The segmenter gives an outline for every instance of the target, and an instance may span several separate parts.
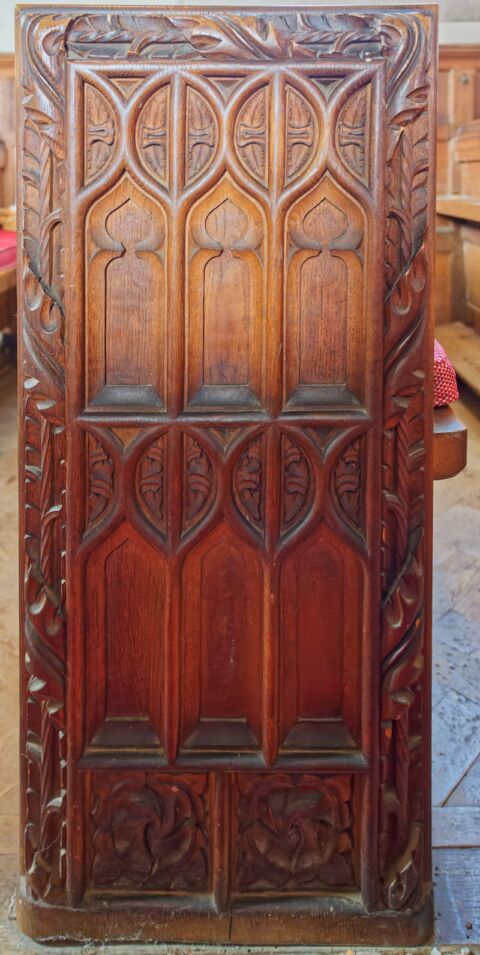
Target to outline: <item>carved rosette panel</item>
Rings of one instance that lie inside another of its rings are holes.
[[[185,534],[201,522],[208,512],[214,500],[216,487],[214,468],[210,457],[204,447],[191,435],[185,434],[183,439],[184,481],[183,506],[183,530]]]
[[[90,879],[92,887],[144,891],[148,889],[166,892],[185,891],[202,893],[209,889],[208,791],[206,775],[168,777],[157,773],[138,773],[127,778],[121,775],[96,775],[94,782],[90,812],[91,836],[91,862]]]
[[[166,436],[162,435],[154,440],[142,453],[138,462],[136,472],[136,492],[138,505],[144,516],[161,532],[165,535],[166,527],[166,490],[165,483],[166,477],[165,473],[166,463]]]
[[[336,135],[337,148],[347,168],[359,179],[368,185],[369,152],[371,121],[371,86],[367,85],[358,90],[350,96],[342,108],[337,122]]]
[[[318,125],[312,109],[305,96],[288,84],[286,88],[286,130],[285,161],[285,185],[296,179],[308,165],[314,156],[316,143],[318,138]]]
[[[89,83],[84,84],[84,155],[85,183],[88,184],[100,176],[111,160],[115,146],[116,138],[116,130],[114,114],[112,108],[103,94]]]
[[[363,443],[361,438],[357,438],[346,447],[340,455],[333,472],[333,499],[338,512],[347,523],[360,533],[363,533],[364,518],[363,505],[362,471],[363,455]]]
[[[250,95],[239,111],[235,125],[235,144],[238,157],[242,165],[249,174],[264,186],[268,187],[268,120],[269,88],[266,86]]]
[[[337,886],[353,887],[355,883],[353,864],[352,805],[352,779],[348,776],[322,776],[278,774],[259,777],[237,775],[237,862],[236,881],[237,889],[242,892],[289,891],[305,891]]]
[[[305,453],[295,441],[288,435],[282,435],[282,533],[287,533],[299,525],[310,509],[313,490],[313,477],[310,465]]]
[[[166,84],[152,94],[142,108],[136,125],[136,144],[140,161],[147,172],[162,186],[167,188],[169,179],[169,133],[170,111],[170,86]]]
[[[185,155],[186,183],[188,185],[198,179],[200,175],[206,172],[214,159],[218,142],[218,126],[213,110],[204,97],[197,91],[188,86],[186,98],[186,132]]]
[[[233,499],[239,513],[248,526],[263,536],[265,529],[265,455],[264,437],[260,436],[249,443],[241,452],[235,465],[233,475]]]
[[[86,437],[87,449],[87,479],[89,492],[88,497],[87,529],[97,525],[105,514],[112,499],[114,487],[114,465],[107,451],[99,439],[88,433]]]

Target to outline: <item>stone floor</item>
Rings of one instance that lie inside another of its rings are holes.
[[[436,952],[480,952],[480,403],[464,393],[456,411],[469,427],[469,463],[467,469],[454,479],[436,484],[435,492],[433,746],[433,811],[436,923]],[[12,372],[0,380],[0,739],[0,954],[79,952],[79,948],[47,948],[28,941],[16,929],[11,902],[15,887],[17,858],[18,747],[17,740],[17,589],[16,406],[14,377]],[[109,955],[166,954],[166,947],[122,946],[108,949]],[[94,955],[107,949],[103,946],[82,946],[83,955]],[[168,954],[193,952],[191,948],[169,947]]]

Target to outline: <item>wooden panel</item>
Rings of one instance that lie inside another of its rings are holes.
[[[286,222],[286,246],[285,250],[286,276],[285,322],[286,362],[285,400],[288,407],[318,406],[336,401],[349,404],[360,401],[364,363],[362,256],[364,233],[363,217],[359,208],[327,174],[319,185],[301,199],[289,212]],[[330,319],[335,308],[336,322]]]
[[[126,525],[121,525],[117,532],[109,536],[88,558],[86,572],[86,592],[90,595],[86,637],[87,731],[87,753],[111,747],[116,751],[133,747],[160,747],[164,671],[163,650],[163,635],[166,591],[165,570],[162,558],[141,541]]]
[[[262,574],[257,555],[241,546],[237,537],[221,525],[188,555],[183,572],[183,623],[182,738],[184,748],[236,750],[258,748],[261,734],[260,705],[261,676]]]
[[[20,103],[24,145],[21,200],[23,349],[22,356],[25,578],[23,652],[24,870],[21,925],[48,937],[265,944],[421,943],[430,935],[429,604],[431,454],[431,271],[435,16],[431,9],[346,11],[311,7],[302,11],[59,10],[53,15],[23,11],[20,72],[30,93]]]
[[[298,774],[294,776],[279,773],[257,777],[246,774],[236,777],[236,824],[238,828],[234,874],[234,887],[239,893],[272,894],[282,890],[313,892],[336,886],[352,889],[355,885],[352,824],[353,820],[352,777],[345,776],[319,777]]]
[[[313,750],[331,746],[353,746],[358,729],[357,681],[362,617],[361,586],[362,570],[341,543],[323,530],[292,552],[283,564],[281,581],[282,599],[280,632],[282,649],[283,746],[287,749]],[[354,580],[357,586],[347,587]]]
[[[264,231],[263,215],[257,205],[228,178],[224,179],[194,207],[187,222],[188,245],[187,250],[187,369],[186,400],[189,406],[205,410],[221,407],[240,410],[258,406],[261,400],[265,325],[262,254]]]
[[[162,253],[166,237],[165,217],[160,206],[135,185],[129,176],[125,176],[113,190],[100,198],[91,208],[86,223],[87,289],[88,383],[87,400],[96,407],[162,407],[165,390],[166,318],[166,287]],[[138,336],[137,327],[142,328],[142,334]]]

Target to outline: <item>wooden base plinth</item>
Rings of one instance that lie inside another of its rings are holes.
[[[37,941],[55,943],[90,942],[162,942],[198,944],[275,945],[339,945],[412,946],[425,944],[431,939],[433,931],[433,903],[431,893],[426,897],[423,906],[417,911],[367,913],[358,897],[333,898],[329,897],[279,903],[272,899],[254,904],[235,906],[231,912],[218,915],[210,900],[199,903],[196,911],[186,911],[181,902],[159,900],[155,904],[128,900],[104,901],[95,903],[95,907],[72,909],[32,902],[21,890],[17,904],[17,919],[20,930]]]

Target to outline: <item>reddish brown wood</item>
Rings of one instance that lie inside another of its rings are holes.
[[[417,943],[431,930],[429,755],[431,460],[431,320],[430,287],[434,122],[435,10],[238,11],[22,9],[20,43],[22,302],[21,398],[23,405],[23,711],[24,874],[18,918],[33,936],[254,942]]]

